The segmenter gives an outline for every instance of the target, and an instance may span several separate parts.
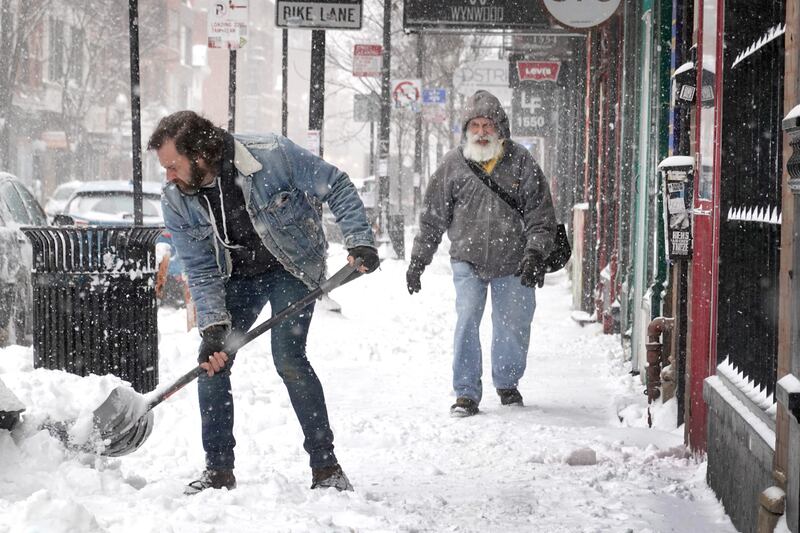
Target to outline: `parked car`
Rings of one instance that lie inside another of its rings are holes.
[[[112,180],[84,182],[74,191],[64,207],[63,214],[68,215],[76,225],[123,226],[133,224],[133,185],[132,181]],[[169,246],[170,256],[169,270],[161,294],[161,304],[180,305],[184,299],[184,278],[181,264],[171,240],[171,235],[166,231],[158,238],[157,248],[161,242]],[[161,194],[161,183],[153,182],[142,182],[143,201],[142,199],[143,225],[163,225],[163,217],[160,200]]]
[[[44,211],[31,192],[14,176],[0,171],[0,346],[11,344],[31,345],[33,336],[32,312],[33,298],[31,275],[33,259],[31,245],[19,228],[23,226],[47,226],[47,217]]]
[[[62,213],[67,202],[72,194],[82,183],[81,181],[69,181],[58,186],[54,191],[44,206],[44,210],[49,217]]]
[[[133,183],[129,181],[115,180],[103,180],[82,183],[75,189],[63,208],[63,214],[71,216],[76,225],[131,225],[133,221]],[[163,219],[160,202],[161,184],[153,182],[142,182],[143,198],[143,224],[163,224]]]

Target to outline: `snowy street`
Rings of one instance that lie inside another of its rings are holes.
[[[410,297],[405,289],[405,261],[386,260],[379,272],[361,278],[331,294],[343,309],[338,314],[317,306],[309,340],[309,357],[325,388],[338,457],[356,492],[309,491],[311,476],[300,430],[284,387],[273,368],[266,334],[238,353],[233,371],[238,488],[230,492],[209,490],[188,498],[181,491],[204,467],[196,389],[192,384],[157,408],[154,433],[138,452],[115,460],[67,452],[59,442],[34,426],[46,415],[92,409],[116,383],[110,378],[79,378],[59,372],[32,369],[32,349],[15,346],[0,350],[0,377],[27,407],[25,423],[12,435],[0,430],[0,532],[192,532],[339,531],[380,532],[402,531],[659,532],[735,532],[705,480],[705,461],[691,457],[683,446],[683,429],[669,425],[676,409],[674,401],[654,410],[656,430],[646,428],[646,399],[640,379],[629,374],[618,337],[603,335],[598,324],[582,327],[570,319],[570,294],[566,273],[548,276],[545,287],[539,290],[527,372],[520,386],[526,407],[502,407],[493,389],[487,350],[491,324],[488,305],[483,324],[484,395],[479,416],[461,419],[450,418],[452,337],[455,314],[449,259],[441,250],[422,277],[422,292]],[[187,333],[184,310],[160,310],[160,382],[170,382],[193,366],[199,339],[196,329]],[[329,272],[343,266],[346,252],[332,244]]]

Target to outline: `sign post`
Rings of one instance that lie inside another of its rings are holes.
[[[208,48],[229,48],[229,106],[228,129],[231,133],[235,130],[236,84],[236,68],[237,50],[245,45],[247,41],[247,27],[249,15],[249,0],[232,0],[227,3],[220,1],[213,4],[208,17]]]
[[[275,1],[276,17],[275,23],[278,28],[304,28],[312,30],[309,102],[309,118],[308,135],[317,149],[316,154],[322,157],[324,148],[324,136],[323,132],[324,114],[326,29],[361,29],[362,21],[362,0],[279,0]],[[285,107],[286,92],[284,88],[284,109]],[[284,45],[284,62],[286,54]]]

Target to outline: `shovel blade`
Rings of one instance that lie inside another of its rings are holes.
[[[107,398],[93,413],[93,426],[102,444],[100,454],[115,457],[131,453],[140,447],[152,431],[154,418],[144,397],[127,387],[116,387]]]

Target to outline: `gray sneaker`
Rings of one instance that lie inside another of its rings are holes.
[[[354,491],[353,487],[340,466],[337,464],[332,466],[312,469],[312,482],[311,489],[324,488],[335,488],[339,491]]]

